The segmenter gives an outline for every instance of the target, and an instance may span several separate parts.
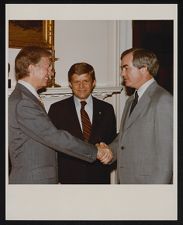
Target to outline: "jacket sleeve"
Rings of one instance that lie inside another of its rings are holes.
[[[90,162],[92,162],[96,160],[97,151],[96,147],[90,144],[84,142],[77,138],[72,136],[71,134],[66,131],[62,130],[58,130],[52,123],[49,118],[46,112],[39,105],[34,102],[27,99],[22,99],[18,104],[16,110],[16,117],[22,131],[30,138],[44,145],[53,149],[64,153],[78,158]]]

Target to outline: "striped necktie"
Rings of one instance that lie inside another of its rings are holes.
[[[79,102],[81,103],[81,107],[80,111],[81,115],[81,119],[83,131],[83,135],[84,141],[88,142],[88,141],[90,137],[91,132],[91,128],[92,126],[88,115],[84,108],[85,108],[85,105],[88,104],[84,101]]]

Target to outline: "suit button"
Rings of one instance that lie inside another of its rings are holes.
[[[124,150],[124,146],[121,146],[121,150]]]

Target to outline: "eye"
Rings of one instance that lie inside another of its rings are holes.
[[[77,85],[81,82],[77,81],[74,81],[72,83],[75,85]]]
[[[123,71],[126,70],[124,71],[128,70],[128,66],[126,65],[120,67],[122,72]]]

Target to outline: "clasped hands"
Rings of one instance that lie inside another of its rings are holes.
[[[96,146],[98,150],[97,155],[97,159],[101,161],[103,164],[107,164],[112,160],[113,156],[112,151],[109,147],[109,146],[102,142],[99,144],[97,142]]]

